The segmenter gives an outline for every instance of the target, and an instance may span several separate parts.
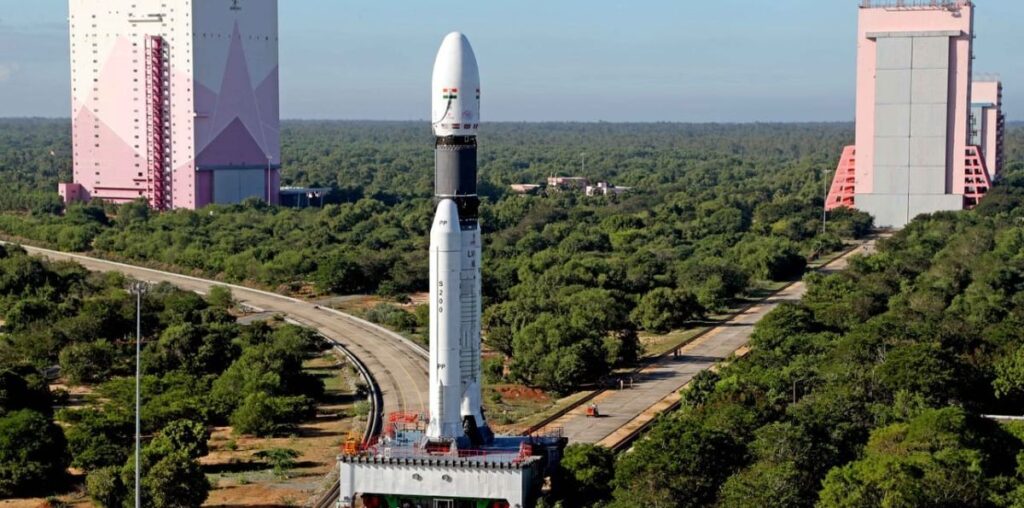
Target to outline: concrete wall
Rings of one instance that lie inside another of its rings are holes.
[[[916,195],[898,194],[856,194],[857,209],[871,213],[875,218],[875,225],[881,227],[902,228],[919,215],[942,211],[959,210],[963,208],[963,196],[947,194]]]
[[[339,475],[340,485],[339,500],[342,507],[353,507],[357,495],[370,494],[443,498],[483,499],[506,500],[512,508],[527,508],[527,497],[532,480],[533,469],[528,467],[503,469],[461,466],[442,466],[387,464],[376,464],[341,462]]]

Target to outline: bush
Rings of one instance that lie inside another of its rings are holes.
[[[275,475],[282,478],[286,478],[288,470],[294,468],[297,464],[295,459],[301,455],[297,450],[285,448],[273,448],[255,453],[255,457],[262,459],[272,466]]]
[[[217,308],[226,309],[232,308],[234,304],[234,300],[232,292],[229,288],[222,286],[215,286],[209,290],[209,293],[206,298],[210,305]]]
[[[307,397],[300,396],[286,397],[275,397],[263,392],[256,392],[248,395],[240,407],[231,414],[230,421],[235,433],[259,436],[266,436],[278,434],[293,424],[311,416],[315,411],[315,404],[313,400]]]
[[[499,357],[485,358],[482,363],[483,376],[485,381],[490,384],[496,384],[502,382],[504,377],[504,363],[502,358]]]
[[[109,378],[116,358],[116,351],[113,344],[105,340],[100,340],[95,342],[71,344],[62,350],[59,357],[62,375],[66,377],[71,384],[95,383]]]
[[[91,499],[100,506],[107,508],[120,508],[126,500],[129,493],[127,487],[121,482],[120,473],[120,467],[111,466],[91,471],[86,478],[86,490]]]
[[[65,477],[68,464],[67,444],[62,430],[41,413],[26,409],[11,412],[0,419],[0,497],[11,497],[48,492]]]
[[[367,314],[367,318],[369,321],[402,331],[411,331],[417,326],[418,322],[416,316],[397,307],[391,304],[381,303],[372,308]]]

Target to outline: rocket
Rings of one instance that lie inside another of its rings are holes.
[[[479,201],[477,193],[477,134],[480,123],[480,80],[476,59],[467,37],[454,31],[444,38],[435,61],[432,80],[432,127],[435,138],[435,197],[438,203],[430,238],[430,417],[427,430],[427,439],[467,441],[475,447],[492,440],[493,436],[483,417],[481,389],[481,237],[478,219]]]

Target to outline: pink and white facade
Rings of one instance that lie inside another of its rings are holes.
[[[859,11],[857,73],[856,144],[845,149],[837,169],[826,204],[827,210],[847,205],[871,213],[879,226],[901,227],[920,214],[975,206],[990,186],[990,177],[981,148],[973,144],[971,138],[972,49],[974,33],[974,3],[968,0],[864,0]]]
[[[977,79],[972,83],[971,144],[980,147],[982,156],[987,163],[987,169],[994,180],[999,177],[1004,161],[1004,143],[1005,117],[1002,111],[1002,83],[997,79]]]
[[[277,0],[69,0],[71,43],[74,182],[59,185],[65,201],[100,199],[117,203],[146,198],[155,209],[198,208],[213,203],[236,203],[253,196],[274,204],[278,201],[280,154]]]

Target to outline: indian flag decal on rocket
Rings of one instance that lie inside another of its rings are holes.
[[[444,88],[442,91],[442,98],[446,100],[454,100],[458,98],[458,88]]]

